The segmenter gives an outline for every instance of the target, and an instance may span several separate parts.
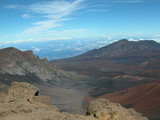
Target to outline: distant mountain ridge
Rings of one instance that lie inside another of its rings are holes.
[[[134,74],[138,73],[143,72],[143,70],[147,68],[148,70],[153,69],[159,69],[158,65],[160,64],[159,62],[160,56],[160,44],[152,40],[134,41],[129,41],[125,39],[123,39],[118,41],[104,47],[102,47],[98,49],[94,49],[85,53],[75,57],[58,60],[53,61],[51,62],[55,64],[58,66],[63,69],[71,71],[75,71],[81,74],[97,75],[96,74],[99,76],[106,74],[105,72],[109,72],[116,71],[125,72],[129,74]],[[128,69],[135,64],[137,66],[131,69]]]
[[[97,49],[92,50],[77,57],[110,57],[127,56],[147,56],[154,55],[158,53],[159,55],[160,48],[160,44],[152,40],[135,41],[129,41],[125,39],[121,39],[123,40],[120,40],[104,47]]]

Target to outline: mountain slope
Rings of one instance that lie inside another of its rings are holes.
[[[98,97],[99,98],[105,98],[110,100],[110,101],[119,103],[124,106],[128,108],[132,107],[133,108],[137,111],[141,113],[143,113],[144,116],[146,116],[152,120],[159,120],[160,116],[159,114],[160,112],[160,98],[159,100],[160,92],[160,83],[147,83],[149,84],[144,84],[133,87],[119,91],[114,92],[106,94],[103,95]],[[83,102],[89,102],[94,100],[97,99],[98,98],[91,97],[85,97],[85,101]]]
[[[24,76],[28,74],[33,74],[38,77],[38,78],[42,80],[53,79],[58,79],[58,77],[66,77],[67,75],[67,74],[58,68],[53,64],[51,64],[46,60],[48,59],[40,59],[38,56],[34,55],[32,51],[21,51],[15,48],[11,47],[9,48],[1,49],[0,52],[0,57],[1,55],[0,62],[0,73],[5,74],[17,75]]]
[[[160,49],[160,44],[155,42],[156,41],[148,40],[133,42],[135,41],[129,41],[125,39],[119,41],[109,45],[101,48],[99,49],[95,49],[88,52],[84,54],[80,55],[80,57],[110,57],[127,56],[148,56],[153,55],[158,53]]]
[[[154,63],[155,60],[157,65],[158,63],[159,65],[160,55],[160,44],[156,42],[151,40],[137,41],[129,41],[124,39],[101,48],[89,51],[89,52],[83,54],[72,58],[59,60],[54,61],[51,63],[55,63],[55,64],[63,69],[71,71],[75,71],[81,74],[96,76],[101,76],[109,72],[117,71],[124,72],[128,74],[136,74],[142,72],[147,69],[150,70],[150,69],[152,65],[152,69],[156,68],[157,67]]]
[[[151,118],[160,118],[160,114],[159,116],[160,110],[160,98],[159,100],[160,92],[160,83],[148,83],[150,84],[146,84],[138,86],[137,86],[127,89],[121,91],[113,92],[115,93],[106,94],[102,96],[99,97],[101,98],[105,98],[109,99],[113,102],[117,102],[125,106],[131,106],[139,112],[144,113],[142,114],[146,115]]]

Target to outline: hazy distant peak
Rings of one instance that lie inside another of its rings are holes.
[[[135,41],[128,41],[127,39],[124,39],[120,40],[104,47],[94,50],[92,50],[80,56],[91,57],[113,57],[130,56],[148,56],[153,55],[158,53],[159,55],[160,45],[160,44],[152,40]]]
[[[117,42],[130,42],[126,39],[122,39]]]

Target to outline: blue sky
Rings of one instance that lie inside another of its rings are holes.
[[[23,42],[52,40],[71,39],[78,39],[82,38],[86,39],[88,38],[103,37],[109,38],[117,36],[123,37],[124,36],[129,36],[134,37],[139,36],[139,38],[153,38],[159,41],[160,37],[160,0],[0,0],[0,41],[2,45],[2,43],[17,42]]]

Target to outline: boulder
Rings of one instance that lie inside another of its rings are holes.
[[[1,92],[0,93],[0,102],[2,102],[6,99],[7,95]]]
[[[37,102],[42,103],[47,105],[51,105],[51,99],[47,96],[34,96],[33,100],[36,104]]]
[[[33,99],[34,96],[38,96],[39,90],[38,88],[28,83],[24,82],[12,82],[11,84],[11,88],[9,88],[8,93],[9,96],[14,97],[18,99],[27,99],[25,100]]]
[[[129,110],[121,106],[120,104],[111,102],[110,101],[106,99],[101,98],[99,99],[98,99],[94,101],[90,102],[87,108],[86,114],[89,115],[93,116],[100,120],[148,120],[147,118],[142,116],[142,115],[137,113],[134,109],[131,109]]]

